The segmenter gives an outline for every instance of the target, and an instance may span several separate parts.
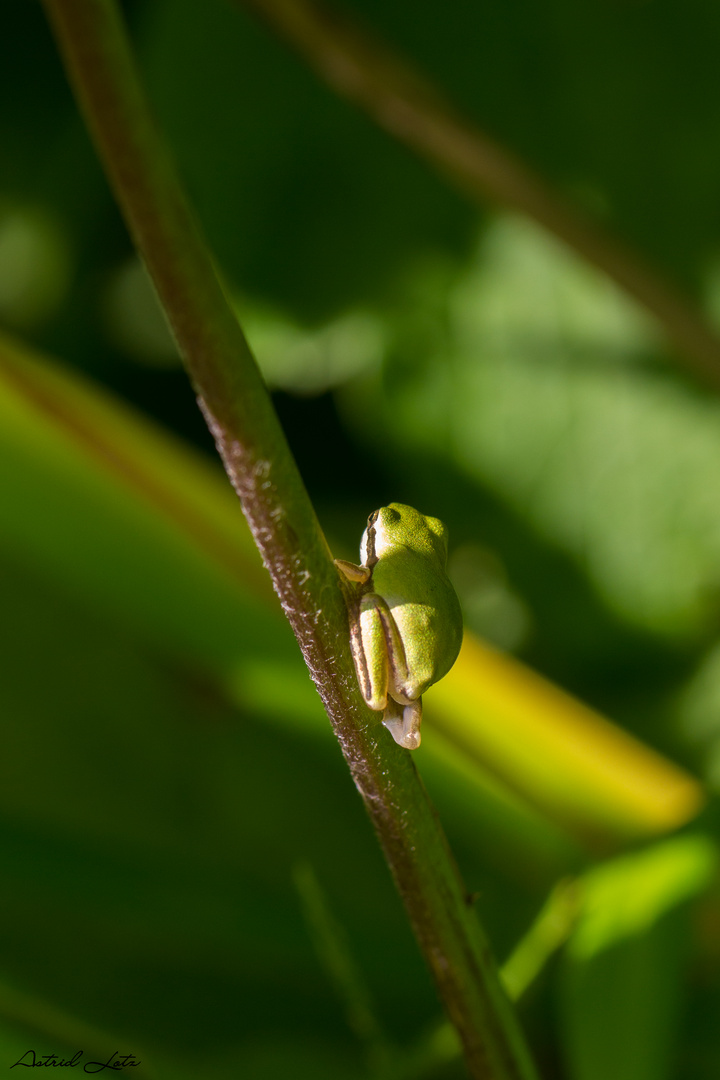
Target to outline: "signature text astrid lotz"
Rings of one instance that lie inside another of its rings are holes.
[[[135,1058],[133,1054],[120,1055],[118,1051],[114,1051],[106,1062],[98,1061],[88,1061],[81,1063],[84,1052],[80,1049],[70,1058],[60,1058],[55,1054],[38,1055],[34,1050],[27,1050],[10,1068],[18,1066],[29,1067],[75,1067],[80,1065],[85,1073],[96,1073],[108,1069],[118,1071],[127,1067],[135,1067],[140,1065],[141,1061]]]

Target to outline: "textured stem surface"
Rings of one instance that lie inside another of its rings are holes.
[[[296,635],[373,824],[444,1003],[462,1039],[470,1075],[487,1080],[531,1080],[535,1073],[514,1015],[498,980],[496,969],[443,834],[408,752],[398,748],[360,699],[349,647],[347,613],[338,575],[261,378],[147,108],[115,0],[44,0],[72,83],[139,252],[147,264],[213,435],[284,609]]]

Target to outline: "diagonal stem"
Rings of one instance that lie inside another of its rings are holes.
[[[44,0],[73,86],[136,245],[147,264],[206,417],[257,544],[324,703],[355,782],[363,798],[443,1002],[460,1035],[471,1076],[484,1080],[533,1080],[535,1073],[512,1009],[499,983],[495,965],[438,821],[408,753],[397,747],[361,701],[350,654],[345,603],[330,553],[242,331],[226,299],[211,259],[149,113],[115,0]]]

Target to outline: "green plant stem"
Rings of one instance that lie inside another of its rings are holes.
[[[527,215],[604,273],[650,312],[695,375],[716,389],[720,388],[720,339],[695,304],[630,248],[605,231],[558,194],[516,156],[456,112],[437,89],[406,60],[340,10],[319,0],[236,0],[254,11],[303,55],[314,70],[335,91],[361,108],[381,127],[433,165],[452,184],[477,202],[493,201]]]
[[[395,1079],[397,1072],[396,1052],[389,1042],[376,1015],[372,996],[364,980],[363,975],[350,950],[342,928],[335,918],[326,895],[310,863],[303,861],[295,866],[294,879],[301,903],[305,920],[319,960],[344,1007],[348,1025],[365,1049],[371,1076]]]
[[[347,613],[338,577],[312,507],[247,344],[225,296],[206,247],[148,111],[115,0],[44,0],[69,76],[136,245],[148,267],[223,460],[257,544],[324,703],[355,782],[363,798],[442,999],[462,1041],[471,1076],[485,1080],[531,1080],[535,1072],[511,1007],[499,981],[496,968],[435,814],[416,773],[410,754],[396,746],[360,698],[349,649]]]

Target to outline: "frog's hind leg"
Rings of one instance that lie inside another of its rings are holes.
[[[387,658],[387,693],[397,700],[407,704],[409,699],[404,696],[403,689],[408,681],[408,666],[404,644],[391,610],[385,600],[375,594],[370,594],[365,598],[375,608],[381,624],[386,647],[385,651]],[[361,613],[363,608],[361,604]]]
[[[381,711],[386,707],[388,688],[388,650],[384,646],[385,626],[377,607],[376,598],[371,594],[362,598],[360,605],[359,622],[359,633],[356,640],[352,641],[356,668],[363,697],[372,710]],[[367,645],[371,642],[375,643],[374,648]]]
[[[360,602],[360,632],[356,655],[356,665],[363,695],[371,709],[383,710],[383,723],[399,745],[407,749],[415,749],[421,744],[420,728],[422,717],[422,699],[410,700],[404,696],[401,689],[408,680],[407,662],[403,643],[388,605],[377,594],[367,594]],[[367,643],[373,643],[373,647],[367,647]]]
[[[369,593],[362,598],[360,605],[360,639],[358,646],[360,662],[356,659],[356,667],[363,669],[359,677],[364,697],[370,708],[380,711],[386,707],[388,693],[393,694],[396,682],[405,680],[407,668],[404,648],[394,620],[386,603],[377,594]]]

